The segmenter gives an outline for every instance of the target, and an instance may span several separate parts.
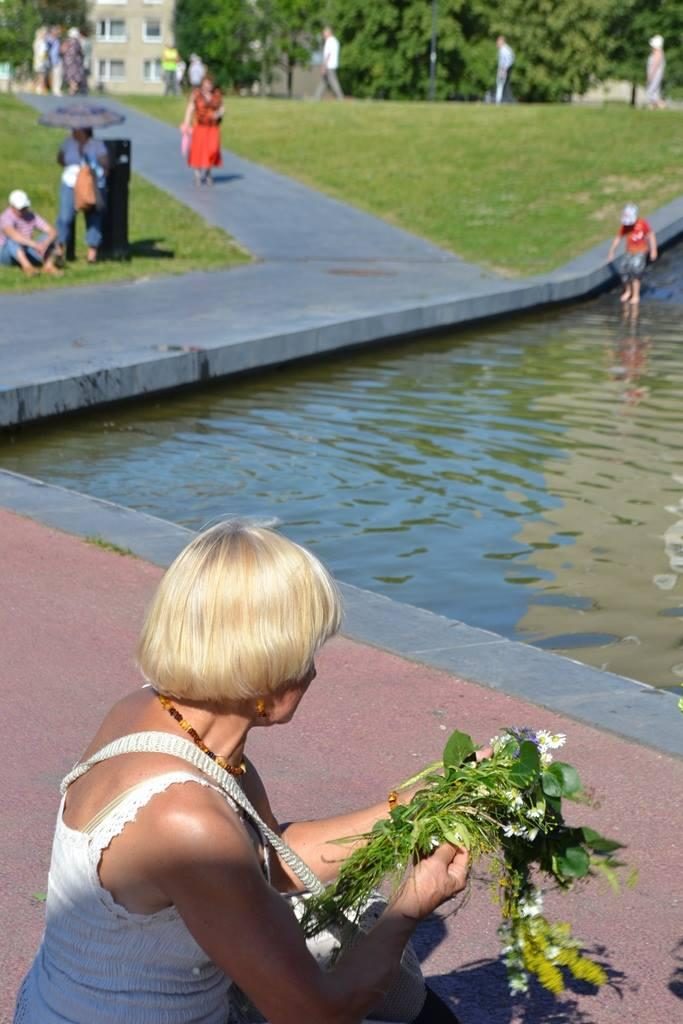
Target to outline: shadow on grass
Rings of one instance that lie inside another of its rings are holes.
[[[171,249],[160,248],[158,244],[165,240],[161,238],[143,238],[129,243],[129,254],[130,258],[142,258],[171,259],[175,259],[175,251]]]

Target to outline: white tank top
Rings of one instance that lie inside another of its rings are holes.
[[[150,778],[128,792],[109,814],[99,817],[91,832],[71,830],[63,821],[64,797],[60,805],[53,844],[47,894],[45,930],[39,951],[20,989],[13,1024],[174,1024],[225,1024],[228,1016],[230,979],[206,957],[173,906],[149,915],[132,913],[117,904],[100,882],[98,868],[102,852],[152,798],[170,786],[189,782],[213,788],[235,806],[218,787],[188,771],[176,771]]]

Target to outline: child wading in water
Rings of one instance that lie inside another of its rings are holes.
[[[624,284],[624,290],[621,296],[621,301],[637,305],[640,300],[641,279],[647,266],[648,252],[651,262],[657,259],[657,244],[655,234],[648,222],[638,216],[638,206],[629,202],[624,208],[621,218],[621,228],[611,244],[608,256],[608,262],[612,262],[623,237],[626,244],[626,252],[622,259],[620,267],[620,275]]]

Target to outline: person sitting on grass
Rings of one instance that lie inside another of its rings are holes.
[[[637,205],[633,203],[627,203],[621,215],[621,226],[610,247],[608,255],[608,263],[613,260],[622,238],[625,239],[626,251],[622,259],[619,270],[624,287],[621,297],[622,302],[638,305],[640,300],[641,280],[647,264],[648,252],[651,261],[656,260],[658,255],[656,237],[649,223],[640,217]]]
[[[9,266],[18,265],[26,276],[33,276],[41,272],[61,276],[54,263],[54,247],[57,231],[48,221],[32,211],[29,197],[23,190],[17,189],[10,193],[7,207],[0,215],[0,266]]]

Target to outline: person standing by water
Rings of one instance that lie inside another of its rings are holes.
[[[95,180],[98,201],[96,205],[85,210],[87,254],[87,263],[92,264],[96,263],[102,239],[103,212],[106,206],[106,186],[109,169],[108,151],[103,141],[93,138],[92,128],[73,129],[72,134],[61,145],[57,155],[57,162],[64,168],[60,184],[59,209],[57,223],[58,239],[57,258],[63,260],[76,213],[75,200],[75,187],[80,169],[84,164],[89,167]]]
[[[323,31],[324,40],[323,59],[320,71],[321,78],[315,94],[315,99],[320,100],[328,88],[338,100],[344,100],[344,94],[340,85],[337,74],[339,63],[340,45],[338,40],[334,35],[331,27],[326,26]]]
[[[510,79],[511,71],[515,58],[514,52],[507,42],[503,35],[499,35],[496,40],[496,44],[498,51],[498,58],[496,80],[495,103],[500,104],[504,102],[512,102],[513,98],[510,88]]]
[[[646,95],[648,106],[652,109],[662,109],[666,106],[661,93],[666,63],[663,47],[664,42],[662,36],[658,34],[649,39],[650,53],[647,61],[646,74]]]
[[[194,89],[187,105],[184,119],[181,125],[181,132],[191,132],[191,139],[188,152],[188,164],[194,171],[196,185],[213,184],[212,168],[222,166],[220,125],[224,114],[224,107],[222,94],[210,75],[205,75],[199,88]]]
[[[608,262],[612,262],[623,238],[627,250],[620,264],[620,274],[624,287],[621,297],[621,302],[637,306],[640,300],[641,282],[648,260],[655,261],[658,256],[657,242],[655,234],[649,222],[639,216],[639,210],[636,204],[629,202],[624,207],[621,218],[621,226],[610,247],[608,254]]]

